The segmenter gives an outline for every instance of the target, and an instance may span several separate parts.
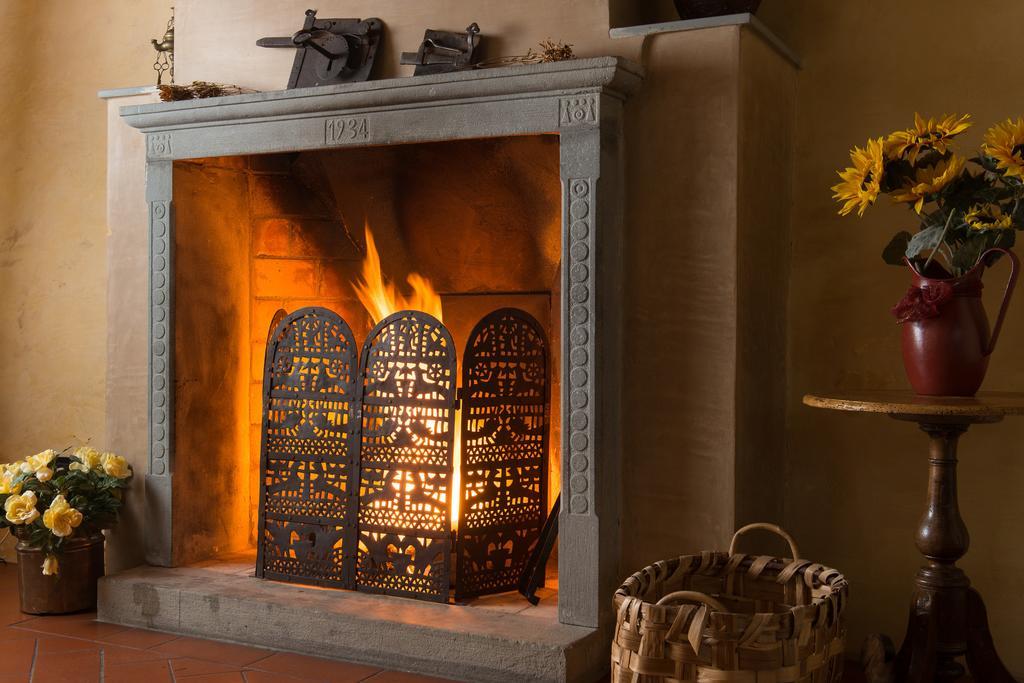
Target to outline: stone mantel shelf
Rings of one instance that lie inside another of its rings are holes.
[[[435,105],[446,101],[499,99],[554,91],[562,95],[574,92],[596,92],[624,99],[638,87],[643,78],[643,67],[626,59],[608,56],[532,65],[517,65],[426,76],[387,79],[340,85],[243,94],[214,98],[125,106],[120,109],[123,119],[131,126],[147,132],[155,132],[244,120],[248,121],[327,112],[333,110],[351,112],[385,107],[391,109],[428,103]]]

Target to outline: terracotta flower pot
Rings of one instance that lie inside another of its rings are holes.
[[[990,355],[994,349],[1016,281],[1020,264],[1015,254],[1003,248],[993,248],[986,251],[970,271],[958,278],[925,277],[907,261],[912,273],[912,285],[907,294],[892,310],[902,325],[902,350],[905,369],[910,383],[916,393],[929,396],[975,396],[984,379]],[[982,283],[987,257],[996,253],[1004,254],[1010,259],[1011,271],[992,333],[981,301]]]
[[[98,531],[81,537],[72,537],[65,540],[59,559],[59,570],[57,574],[49,576],[43,574],[41,568],[46,555],[38,548],[32,547],[22,539],[17,544],[19,582],[21,611],[30,614],[61,614],[95,609],[98,579],[104,575],[104,535]]]

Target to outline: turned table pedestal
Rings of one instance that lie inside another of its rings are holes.
[[[1006,415],[1024,415],[1024,393],[980,393],[975,398],[923,397],[907,392],[886,391],[832,395],[806,395],[803,402],[808,406],[837,410],[885,414],[897,419],[916,423],[929,437],[929,478],[926,510],[916,534],[916,546],[927,562],[917,573],[906,635],[889,672],[893,680],[925,683],[956,680],[966,673],[959,659],[965,656],[967,667],[976,681],[988,683],[1016,683],[998,657],[989,629],[986,611],[982,598],[956,563],[968,550],[969,533],[959,511],[957,496],[956,452],[958,439],[972,424],[997,423]]]

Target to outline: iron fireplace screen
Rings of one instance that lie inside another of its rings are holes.
[[[261,462],[262,478],[256,576],[328,586],[351,588],[354,584],[356,524],[352,513],[357,493],[356,356],[353,334],[346,323],[334,313],[322,308],[306,308],[283,318],[274,329],[267,347],[263,390],[264,402]]]
[[[436,319],[420,311],[400,311],[377,324],[364,343],[357,368],[353,334],[342,318],[325,308],[306,308],[275,319],[266,354],[261,462],[262,475],[257,573],[260,577],[447,602],[451,583],[451,529],[452,475],[457,369],[454,344],[448,330]],[[532,316],[517,309],[500,309],[483,318],[472,331],[463,358],[462,477],[459,529],[456,538],[456,597],[463,598],[515,589],[539,537],[546,515],[549,388],[548,346],[542,328]]]
[[[401,311],[381,321],[370,334],[362,350],[359,530],[359,541],[356,585],[359,590],[447,602],[450,584],[452,451],[456,393],[456,356],[451,336],[440,322],[423,312]]]
[[[479,322],[470,335],[464,352],[462,368],[461,457],[462,498],[459,510],[455,594],[457,599],[516,589],[545,523],[547,487],[546,459],[549,416],[547,344],[542,328],[532,316],[520,310],[507,308],[494,311]]]

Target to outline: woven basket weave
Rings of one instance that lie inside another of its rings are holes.
[[[683,556],[651,565],[629,577],[614,595],[617,617],[612,648],[612,683],[712,682],[747,683],[836,683],[841,679],[844,632],[842,617],[848,592],[846,579],[838,571],[807,560],[734,554],[737,537],[754,528],[769,529],[789,541],[792,558],[800,558],[794,540],[778,526],[754,523],[736,531],[728,553],[712,552]]]

